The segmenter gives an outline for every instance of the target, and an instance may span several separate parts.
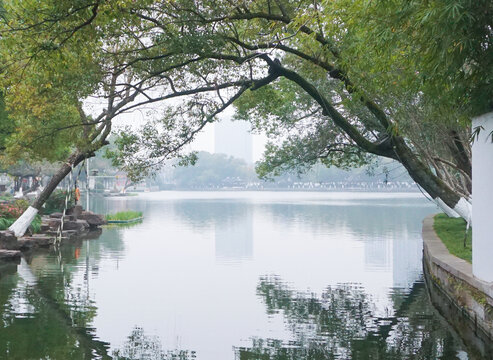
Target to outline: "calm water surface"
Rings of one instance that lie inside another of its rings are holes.
[[[102,213],[131,209],[144,211],[143,223],[127,227],[106,227],[99,238],[66,245],[58,252],[45,250],[23,260],[19,266],[0,266],[0,359],[195,359],[206,360],[241,359],[468,359],[467,352],[454,333],[432,307],[422,281],[422,254],[421,221],[427,215],[438,210],[420,194],[269,192],[161,192],[141,194],[137,197],[93,199],[92,210]]]

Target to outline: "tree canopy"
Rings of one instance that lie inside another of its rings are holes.
[[[308,1],[276,0],[244,1],[164,1],[43,0],[43,1],[6,1],[1,30],[1,57],[5,60],[3,86],[10,115],[18,126],[8,149],[14,154],[31,146],[34,155],[50,157],[55,152],[33,146],[33,140],[53,133],[49,144],[53,150],[73,146],[82,149],[101,145],[120,114],[153,106],[144,123],[121,131],[117,151],[112,152],[115,163],[135,178],[144,176],[174,156],[183,156],[182,148],[222,111],[234,103],[238,108],[238,117],[249,119],[259,131],[267,131],[272,140],[258,169],[264,174],[310,165],[321,159],[328,165],[347,166],[366,163],[375,155],[397,160],[405,166],[412,178],[434,198],[454,209],[462,199],[461,216],[468,216],[463,203],[470,195],[470,154],[467,135],[470,117],[492,109],[491,2],[484,0],[422,1],[394,0],[376,2],[365,0]],[[88,116],[88,103],[96,97],[106,108],[102,111],[94,111]]]

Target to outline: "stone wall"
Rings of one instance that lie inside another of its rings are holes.
[[[493,283],[483,282],[472,275],[472,265],[464,260],[451,255],[445,246],[436,234],[433,228],[433,215],[429,215],[423,222],[423,266],[426,280],[430,293],[430,297],[434,305],[457,331],[468,345],[472,346],[483,358],[488,359],[493,358]]]

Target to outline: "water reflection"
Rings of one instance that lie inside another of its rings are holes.
[[[178,216],[178,221],[188,223],[195,231],[202,232],[209,230],[214,232],[215,246],[215,255],[217,260],[222,261],[238,261],[251,259],[253,254],[253,211],[252,206],[249,202],[217,201],[204,200],[200,201],[186,200],[188,201],[173,201],[173,208],[175,216]]]
[[[99,198],[91,207],[99,212],[113,212],[125,209],[144,210],[144,221],[131,227],[107,227],[97,240],[75,241],[62,247],[60,252],[40,251],[27,258],[18,268],[0,268],[0,358],[29,359],[191,359],[210,360],[238,358],[244,359],[408,358],[439,357],[453,359],[460,345],[442,321],[433,313],[421,283],[421,219],[435,209],[421,199],[411,197],[403,199],[387,195],[333,194],[251,194],[199,193],[187,194],[153,193],[129,198]],[[279,274],[260,278],[261,274]]]
[[[227,200],[211,199],[209,200],[175,200],[171,202],[173,206],[173,213],[179,221],[188,224],[194,229],[199,231],[212,226],[221,226],[234,223],[245,216],[245,214],[249,212],[251,204],[244,201],[235,201]]]
[[[299,360],[344,359],[458,359],[457,355],[461,353],[461,349],[457,347],[457,340],[436,317],[436,313],[427,300],[426,291],[423,282],[416,282],[409,293],[393,293],[394,311],[389,316],[381,317],[375,315],[372,300],[361,286],[346,284],[330,287],[320,296],[310,293],[299,292],[290,288],[278,277],[263,277],[256,290],[264,303],[268,314],[282,314],[286,325],[292,334],[292,340],[286,340],[266,338],[252,338],[250,347],[235,347],[236,359],[244,360],[251,359],[295,359]]]
[[[109,343],[99,340],[96,335],[96,330],[91,326],[97,314],[97,307],[90,286],[90,279],[98,275],[100,261],[103,256],[116,255],[124,250],[120,233],[116,230],[104,232],[101,241],[84,240],[76,240],[69,244],[63,246],[57,251],[41,249],[23,259],[17,269],[9,272],[0,271],[0,354],[0,358],[27,359],[110,359],[109,351]]]
[[[2,358],[25,359],[111,359],[107,354],[109,344],[96,339],[93,329],[88,326],[95,315],[96,309],[83,291],[66,291],[65,286],[70,287],[70,278],[65,277],[64,273],[60,272],[48,282],[37,282],[28,265],[23,261],[19,267],[18,273],[0,277],[0,318],[2,319],[0,335],[0,354]]]
[[[249,207],[245,207],[242,215],[233,221],[222,222],[215,224],[215,254],[217,259],[224,260],[232,259],[236,260],[249,259],[253,256],[253,218],[251,209]]]
[[[135,327],[132,331],[124,345],[119,349],[117,349],[113,352],[114,360],[188,360],[197,359],[194,351],[181,350],[167,351],[163,350],[161,342],[157,336],[151,336],[146,334],[143,328]]]
[[[393,287],[409,287],[419,278],[421,271],[422,241],[420,235],[422,219],[429,213],[433,211],[433,207],[423,206],[423,202],[418,199],[399,199],[385,198],[376,200],[343,201],[339,200],[311,201],[310,203],[262,205],[263,214],[271,221],[292,231],[297,229],[308,234],[313,233],[335,241],[344,241],[349,238],[362,243],[364,247],[364,261],[365,271],[372,272],[378,271],[385,272],[393,272]]]

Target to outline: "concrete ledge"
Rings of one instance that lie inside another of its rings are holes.
[[[424,245],[423,249],[424,253],[423,259],[424,263],[425,274],[447,297],[473,324],[473,328],[482,332],[489,340],[493,340],[493,283],[485,282],[473,276],[472,269],[472,265],[465,261],[450,254],[448,250],[436,234],[433,227],[434,219],[432,214],[424,219],[422,232]]]

